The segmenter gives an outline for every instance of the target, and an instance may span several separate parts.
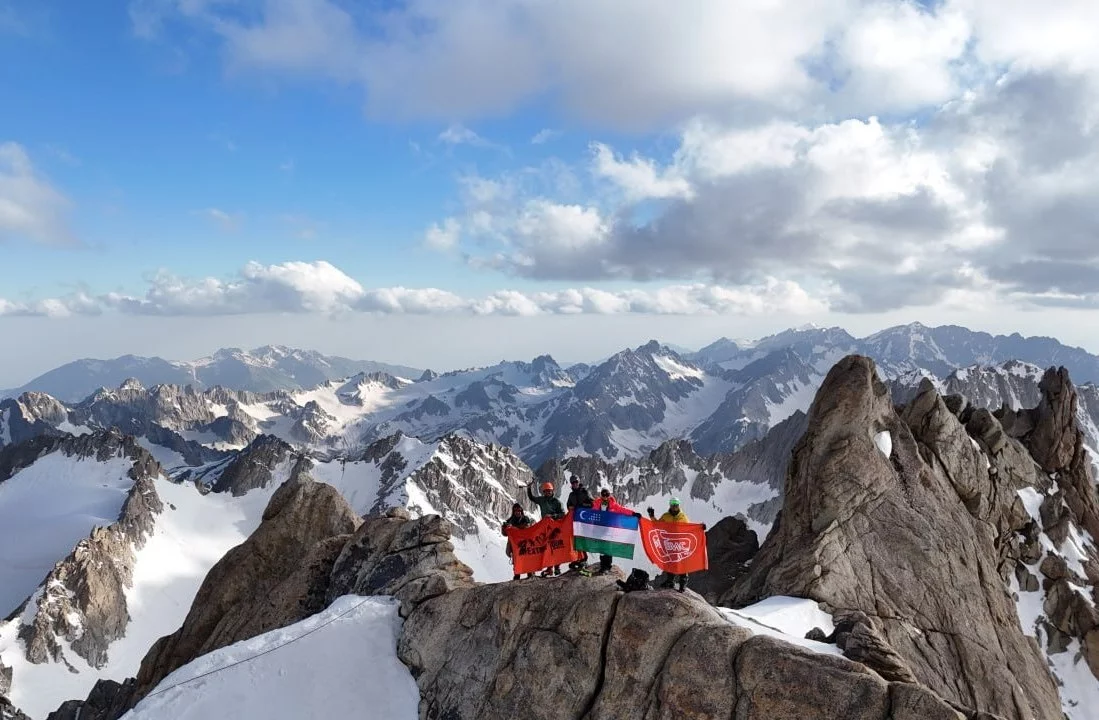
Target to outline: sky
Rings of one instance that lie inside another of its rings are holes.
[[[1099,25],[1099,5],[1091,0],[927,0],[688,0],[104,0],[0,0],[0,344],[0,386],[15,385],[65,361],[133,353],[191,360],[221,347],[280,343],[348,356],[444,369],[550,353],[562,361],[591,360],[652,338],[695,348],[722,336],[751,339],[801,324],[837,325],[862,335],[902,322],[956,323],[991,332],[1042,334],[1099,352],[1099,49],[1089,29]]]

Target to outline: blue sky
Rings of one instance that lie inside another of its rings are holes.
[[[0,385],[73,357],[131,352],[193,357],[221,346],[277,342],[419,365],[464,365],[543,352],[584,360],[657,335],[671,342],[699,346],[721,335],[755,337],[809,321],[866,333],[896,322],[959,323],[997,332],[1051,333],[1085,346],[1099,306],[1099,247],[1085,199],[1099,193],[1099,138],[1085,117],[1099,97],[1099,56],[1084,28],[1099,15],[1092,2],[1073,0],[1043,11],[1021,0],[823,0],[812,4],[701,0],[688,9],[657,0],[533,3],[524,0],[116,0],[100,3],[0,0],[0,254],[0,334],[43,353],[0,362]],[[440,350],[431,337],[477,338]]]

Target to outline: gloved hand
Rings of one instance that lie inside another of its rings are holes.
[[[655,512],[654,510],[651,506],[647,508],[647,512],[648,514],[651,518],[655,517]]]

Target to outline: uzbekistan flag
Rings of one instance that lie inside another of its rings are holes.
[[[573,543],[576,550],[584,551],[629,559],[633,558],[635,545],[639,537],[639,519],[633,516],[588,508],[575,508],[573,518]]]

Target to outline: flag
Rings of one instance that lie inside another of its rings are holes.
[[[558,520],[547,517],[528,528],[521,529],[508,526],[506,530],[510,547],[515,574],[534,573],[544,568],[573,562],[579,559],[579,554],[573,550],[572,524],[570,517],[567,515]]]
[[[577,550],[630,559],[634,557],[634,549],[638,536],[638,518],[629,515],[585,508],[574,508],[572,529],[574,538],[574,546]]]
[[[700,523],[685,523],[663,522],[645,518],[640,521],[640,530],[644,549],[651,562],[663,571],[672,574],[687,574],[708,569],[708,557],[704,525]]]

